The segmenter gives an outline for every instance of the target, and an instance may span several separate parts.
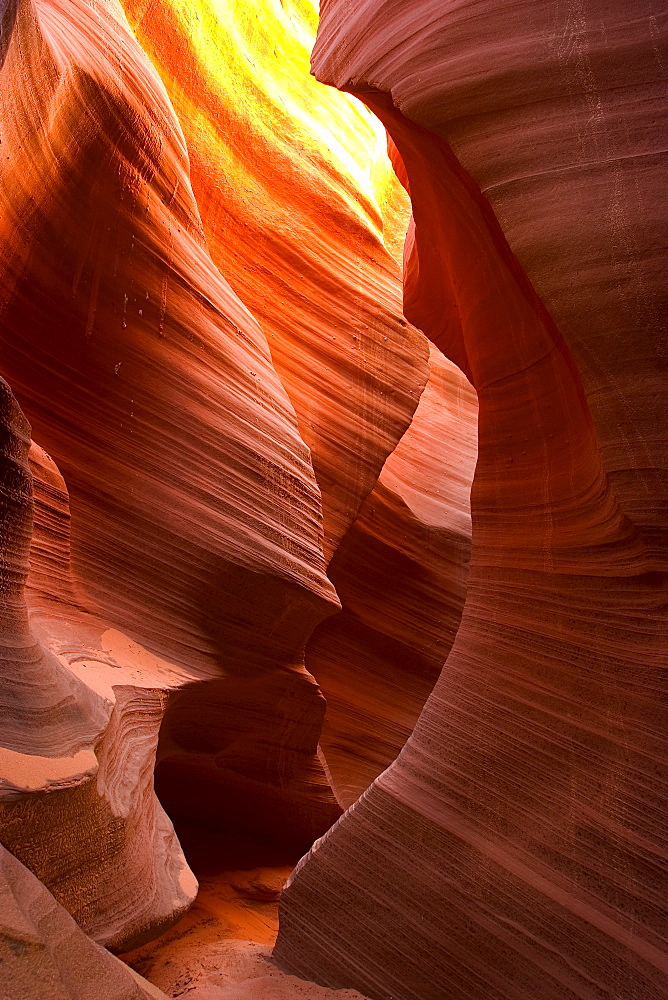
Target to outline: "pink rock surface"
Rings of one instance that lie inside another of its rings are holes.
[[[145,980],[98,945],[88,939],[74,921],[32,873],[0,845],[0,963],[2,970],[2,996],[12,1000],[167,1000],[166,994]]]
[[[284,967],[329,985],[355,986],[378,1000],[481,998],[654,998],[668,992],[665,743],[665,510],[658,491],[666,475],[665,397],[660,393],[659,260],[664,259],[656,223],[665,210],[657,182],[663,137],[657,127],[658,89],[666,79],[658,54],[659,8],[643,2],[630,18],[622,5],[414,4],[367,2],[354,6],[330,0],[324,6],[314,65],[320,79],[357,90],[385,122],[397,147],[398,166],[410,189],[415,222],[405,269],[405,313],[469,376],[479,396],[479,458],[472,490],[473,548],[463,620],[440,679],[404,751],[299,868],[284,898],[276,958]]]
[[[662,317],[665,201],[660,195],[665,103],[664,12],[655,0],[556,3],[325,0],[313,66],[321,80],[359,95],[387,127],[396,173],[409,192],[414,214],[404,254],[404,320],[395,250],[406,200],[386,175],[377,125],[350,99],[309,81],[303,70],[315,13],[310,1],[21,0],[5,9],[0,78],[0,409],[0,838],[9,851],[2,870],[70,938],[81,969],[108,959],[66,922],[61,905],[94,940],[122,950],[160,933],[187,908],[197,888],[167,814],[226,829],[228,837],[270,836],[295,856],[352,807],[300,864],[284,894],[276,961],[317,986],[277,972],[252,945],[205,947],[187,967],[160,968],[175,996],[184,984],[200,999],[318,997],[349,987],[377,1000],[662,1000],[668,992],[665,704],[665,392]],[[35,923],[33,971],[9,948],[27,998],[40,969],[65,982],[65,961]]]
[[[178,917],[191,903],[198,885],[188,868],[170,822],[153,793],[155,752],[167,691],[185,682],[183,675],[134,644],[81,606],[70,571],[68,498],[65,486],[51,458],[35,446],[29,451],[29,428],[6,384],[2,383],[3,480],[2,485],[2,620],[3,626],[0,773],[0,824],[3,844],[52,890],[56,898],[91,936],[112,947],[151,936]],[[27,588],[25,584],[29,546],[32,561]]]
[[[320,743],[338,800],[347,807],[396,756],[410,734],[448,654],[458,628],[465,599],[470,549],[470,487],[476,459],[477,398],[461,372],[432,346],[430,353],[430,376],[408,430],[385,463],[377,483],[329,566],[328,573],[342,602],[343,611],[318,625],[307,646],[306,662],[327,698],[327,709]]]

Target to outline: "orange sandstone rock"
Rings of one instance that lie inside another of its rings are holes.
[[[29,532],[29,491],[24,457],[19,460],[18,513],[9,508],[5,549],[19,567],[8,579],[8,684],[19,684],[8,710],[7,752],[68,759],[68,764],[46,766],[47,786],[8,762],[2,839],[33,869],[95,938],[120,948],[156,931],[188,905],[194,886],[167,818],[152,793],[152,770],[159,725],[180,710],[166,695],[203,681],[197,736],[209,731],[187,782],[217,766],[225,779],[216,786],[229,823],[256,799],[273,801],[272,824],[292,818],[288,836],[305,845],[340,813],[315,752],[324,702],[302,664],[303,646],[314,625],[339,605],[325,574],[319,492],[290,402],[275,372],[263,333],[210,260],[190,185],[181,131],[156,73],[134,40],[118,4],[25,0],[19,6],[0,80],[3,128],[1,242],[0,363],[42,446],[48,449],[64,479],[48,533],[62,531],[66,492],[72,511],[71,582],[56,579],[69,561],[37,539],[32,629],[41,646],[28,634],[22,589]],[[224,765],[230,740],[205,709],[231,679],[231,712],[247,692],[246,745],[234,769]],[[9,445],[24,456],[29,431],[11,409]],[[60,604],[45,610],[55,586]]]
[[[552,7],[503,3],[398,5],[370,0],[355,7],[328,0],[313,64],[320,78],[362,93],[389,128],[411,196],[415,223],[405,271],[405,311],[470,378],[479,397],[479,457],[472,489],[473,544],[466,600],[459,631],[438,683],[401,755],[299,867],[284,897],[276,958],[285,968],[331,986],[356,987],[377,1000],[486,998],[561,1000],[640,997],[657,1000],[668,992],[665,742],[665,519],[659,498],[667,454],[657,335],[660,302],[657,178],[661,154],[658,93],[666,74],[658,54],[659,9],[643,2],[630,19],[618,3]]]
[[[319,624],[308,644],[306,661],[328,700],[321,745],[339,801],[348,807],[396,756],[408,738],[452,645],[464,605],[470,548],[470,487],[476,459],[477,398],[461,372],[435,349],[430,348],[430,377],[410,426],[386,462],[377,483],[327,570],[343,603],[343,612]]]
[[[32,427],[32,487],[25,456],[31,432],[7,390],[6,409],[8,509],[3,525],[7,576],[3,777],[0,824],[3,841],[47,886],[92,937],[119,950],[157,934],[189,904],[196,886],[152,783],[171,815],[277,838],[304,849],[341,814],[317,750],[326,703],[304,663],[304,648],[315,626],[339,607],[324,568],[362,509],[356,530],[364,533],[364,502],[412,418],[429,372],[427,340],[402,319],[395,251],[405,201],[384,157],[384,132],[360,104],[299,75],[313,27],[313,7],[298,2],[255,29],[240,6],[231,5],[226,18],[210,4],[125,3],[133,25],[166,80],[169,96],[115,0],[21,0],[9,29],[0,83],[3,128],[0,230],[0,365]],[[430,476],[417,422],[408,433],[420,453],[402,482],[400,453],[371,501],[387,508],[383,531],[420,576],[431,538],[439,549],[448,515],[419,510],[418,467]],[[373,773],[391,759],[421,705],[459,613],[467,544],[454,540],[458,562],[445,570],[447,625],[434,622],[428,668],[417,691],[400,679],[412,706],[401,728],[371,765]],[[393,626],[394,607],[375,605],[365,626],[407,646],[415,641],[416,610],[423,593],[417,583],[408,618]],[[222,73],[211,60],[211,43],[227,53]],[[271,55],[273,30],[284,49],[283,60]],[[441,566],[425,590],[439,587]]]
[[[212,258],[259,322],[268,340],[275,369],[294,407],[302,440],[308,445],[322,499],[325,556],[328,562],[376,481],[385,460],[409,424],[428,374],[426,340],[403,319],[399,268],[384,243],[395,247],[397,224],[403,231],[408,217],[407,200],[387,161],[385,133],[359,100],[327,89],[308,75],[308,60],[317,22],[313,0],[289,0],[285,3],[206,0],[123,0],[139,40],[161,74],[181,124],[189,152],[192,182]]]

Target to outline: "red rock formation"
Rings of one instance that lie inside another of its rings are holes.
[[[314,63],[319,78],[361,92],[391,132],[411,193],[416,231],[405,274],[406,312],[471,379],[479,396],[479,458],[472,492],[473,550],[462,624],[441,677],[405,750],[299,868],[284,899],[276,957],[284,967],[329,985],[354,986],[378,1000],[505,997],[532,1000],[662,998],[668,991],[665,837],[665,566],[659,556],[666,532],[659,497],[667,451],[659,385],[658,171],[661,160],[657,97],[665,76],[658,52],[659,8],[648,1],[633,12],[612,3],[550,7],[535,5],[393,4],[370,0],[354,7],[328,0]]]
[[[476,457],[476,397],[459,370],[432,347],[430,354],[431,375],[409,428],[385,464],[378,481],[331,562],[328,573],[342,602],[343,611],[318,625],[307,647],[306,663],[327,696],[327,710],[320,742],[339,801],[348,807],[395,758],[411,732],[453,643],[464,604],[470,547],[470,488]]]
[[[2,934],[0,938],[0,958],[3,996],[11,1000],[108,1000],[166,1000],[166,995],[106,951],[88,939],[75,922],[31,872],[0,845],[0,903],[2,915]]]
[[[12,455],[19,455],[8,511],[6,551],[17,567],[8,578],[6,678],[21,689],[6,708],[7,753],[39,753],[59,763],[39,765],[59,786],[30,784],[12,757],[6,770],[9,786],[3,805],[3,841],[50,886],[91,935],[118,948],[153,932],[188,904],[193,886],[169,823],[152,795],[152,762],[167,690],[205,680],[203,706],[210,700],[211,686],[233,679],[232,712],[245,685],[249,705],[245,745],[228,768],[229,733],[216,734],[219,715],[197,719],[197,771],[219,766],[218,791],[227,814],[259,797],[272,799],[274,824],[291,817],[290,835],[305,845],[340,813],[315,753],[324,702],[301,664],[303,646],[314,624],[338,605],[324,570],[319,493],[296,421],[258,326],[210,261],[190,186],[182,136],[159,80],[130,33],[117,4],[25,0],[20,4],[2,73],[3,166],[0,234],[2,269],[0,362],[35,432],[62,472],[72,506],[72,583],[54,582],[61,610],[46,617],[33,608],[41,649],[27,631],[22,589],[29,529],[25,422],[13,415]],[[66,554],[39,569],[48,547],[35,548],[37,593],[68,564]],[[95,620],[77,621],[72,594]],[[64,488],[54,515],[62,524]]]
[[[238,5],[196,0],[186,6],[166,0],[149,4],[128,0],[124,5],[139,40],[161,73],[184,130],[190,157],[192,181],[212,257],[267,332],[274,365],[296,410],[301,435],[309,447],[322,497],[326,559],[331,557],[377,478],[388,454],[406,429],[427,375],[425,338],[407,325],[401,314],[399,273],[382,240],[402,205],[397,182],[388,183],[384,140],[360,104],[324,88],[306,74],[313,9],[308,2],[277,8],[268,4],[260,20]],[[190,816],[196,799],[207,800],[215,813],[217,798],[203,792],[218,783],[223,757],[193,783],[186,738],[171,743],[157,772],[159,793],[172,814]],[[243,715],[257,700],[254,691],[241,688],[236,698],[229,692],[221,696],[235,718],[233,726],[224,704],[215,716],[215,732],[229,728],[233,736],[223,755],[243,771],[248,750]],[[183,717],[196,718],[200,693],[193,688],[192,696],[174,703]],[[274,804],[264,795],[255,800],[254,806],[274,812]],[[420,708],[435,677],[416,695]],[[406,738],[393,741],[388,763]],[[261,749],[251,766],[263,769]],[[312,718],[316,734],[322,721],[322,713]],[[192,743],[197,754],[206,737]],[[240,105],[239,93],[254,95]]]
[[[3,153],[0,192],[0,365],[33,427],[34,498],[25,459],[30,430],[9,392],[6,397],[9,504],[3,524],[7,576],[3,777],[0,822],[3,843],[45,883],[91,937],[119,950],[157,933],[187,906],[196,888],[168,819],[153,794],[152,779],[169,814],[282,838],[304,850],[341,814],[316,750],[326,704],[302,660],[312,628],[339,606],[324,569],[410,422],[428,374],[426,339],[400,316],[398,270],[382,239],[391,244],[403,204],[379,159],[380,128],[360,105],[310,81],[287,85],[286,60],[272,63],[292,104],[286,114],[264,80],[238,70],[268,56],[272,34],[265,25],[245,48],[210,3],[172,4],[125,3],[143,42],[163,71],[189,143],[203,222],[193,194],[184,138],[165,90],[115,0],[21,0],[8,39],[0,83]],[[421,512],[385,466],[388,479],[372,500],[387,509],[383,531],[403,533],[397,552],[414,560],[418,577],[425,544],[447,524]],[[305,59],[304,26],[309,7],[300,3],[275,19],[292,66]],[[237,72],[234,88],[201,55],[200,12]],[[357,782],[360,789],[393,756],[429,689],[426,676],[403,726]],[[398,630],[376,606],[370,626],[407,645],[422,592],[416,582],[411,616]],[[449,643],[461,601],[461,565],[444,572],[458,594],[446,595]],[[241,78],[252,99],[239,113],[237,87]],[[244,297],[244,305],[213,264],[218,263]],[[263,319],[270,346],[247,305]],[[23,592],[29,541],[31,573]],[[409,476],[429,463],[419,455]]]
[[[421,334],[407,326],[402,313],[399,269],[382,241],[388,229],[391,244],[397,217],[406,222],[405,196],[388,166],[385,135],[359,102],[329,90],[308,76],[308,61],[315,30],[315,12],[311,0],[295,0],[279,5],[258,0],[252,7],[229,0],[152,0],[124,0],[124,6],[141,44],[159,70],[184,131],[190,158],[192,182],[212,258],[259,322],[268,339],[275,368],[296,411],[300,434],[309,449],[322,498],[325,556],[328,562],[376,481],[383,464],[408,425],[427,377],[427,346]]]
[[[10,754],[33,753],[65,758],[77,753],[85,746],[91,744],[99,728],[106,720],[105,706],[40,646],[30,626],[24,595],[33,523],[32,480],[27,459],[30,442],[30,429],[5,380],[0,380],[0,453],[2,460],[2,492],[0,496],[0,534],[2,633],[1,661],[3,666],[2,709],[4,746]]]
[[[190,904],[198,885],[188,868],[171,825],[152,792],[155,751],[167,690],[184,682],[183,675],[136,647],[80,605],[69,570],[69,509],[66,489],[53,461],[34,445],[28,467],[29,428],[4,381],[2,387],[3,478],[2,489],[3,628],[0,775],[0,823],[3,844],[52,889],[56,898],[88,934],[110,947],[147,939],[177,918]],[[33,561],[24,600],[28,546]]]
[[[94,939],[120,949],[156,933],[186,907],[196,887],[152,783],[171,813],[307,845],[340,814],[317,746],[326,706],[310,669],[331,699],[322,748],[338,797],[347,804],[389,763],[409,732],[450,645],[447,666],[401,755],[300,867],[286,895],[277,958],[289,970],[385,999],[658,1000],[668,991],[662,683],[656,664],[665,642],[664,512],[658,499],[666,455],[655,332],[659,310],[657,87],[664,81],[657,0],[643,0],[632,15],[608,0],[541,5],[326,0],[315,66],[321,78],[362,95],[392,134],[397,173],[410,190],[414,216],[405,266],[406,313],[450,359],[428,365],[426,340],[402,319],[392,253],[403,204],[379,165],[379,131],[353,101],[301,78],[313,12],[306,0],[254,7],[208,0],[21,0],[3,21],[0,366],[20,404],[2,384],[1,434],[2,768],[0,835]],[[472,496],[473,546],[469,581],[467,493],[473,459],[473,394],[455,365],[471,380],[480,403],[479,458]],[[162,79],[133,37],[122,8]]]
[[[211,623],[206,594],[228,565],[234,537],[234,565],[280,578],[312,595],[315,619],[336,599],[322,573],[318,494],[290,405],[273,370],[265,340],[252,318],[210,263],[190,189],[183,140],[158,79],[112,5],[95,13],[83,2],[22,4],[4,70],[5,146],[9,166],[3,180],[6,283],[3,321],[13,336],[3,341],[3,366],[32,421],[36,435],[54,457],[67,481],[74,512],[74,562],[83,586],[102,605],[122,615],[157,646],[166,644],[164,622],[169,619],[169,654],[181,645],[186,662],[207,664],[217,655],[221,625]],[[40,178],[48,183],[38,213],[30,200]],[[159,585],[166,562],[171,568],[170,596]],[[207,489],[196,475],[206,469],[217,486]],[[133,593],[139,564],[144,581],[141,599]],[[80,394],[74,425],[70,427],[73,390]],[[180,569],[177,552],[187,547],[189,569]],[[76,357],[76,375],[65,369],[67,358]],[[196,623],[190,609],[194,600],[201,608]],[[42,135],[45,121],[50,128],[48,145]],[[124,90],[116,79],[122,62]],[[58,212],[68,223],[57,229]],[[105,503],[87,497],[93,490]],[[104,225],[112,211],[114,226]],[[159,419],[161,434],[151,433]]]

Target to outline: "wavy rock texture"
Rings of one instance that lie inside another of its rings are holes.
[[[386,136],[359,102],[328,90],[308,76],[308,56],[315,32],[315,11],[309,0],[250,8],[244,3],[201,0],[188,4],[129,0],[124,5],[137,36],[160,72],[184,130],[190,157],[192,181],[212,257],[263,326],[268,338],[275,367],[295,408],[302,439],[308,444],[322,498],[325,558],[331,559],[380,473],[383,463],[406,429],[428,374],[427,341],[406,323],[401,312],[399,270],[383,240],[393,247],[397,225],[405,219],[403,194],[386,158]],[[237,734],[214,765],[192,782],[197,757],[181,748],[188,742],[197,755],[207,738],[182,735],[170,741],[158,771],[158,791],[172,814],[191,815],[194,799],[205,800],[205,787],[215,786],[224,763],[240,757],[238,768],[244,769],[244,704],[256,705],[256,692],[240,690],[238,697],[224,695],[235,721],[222,709],[211,717],[216,735],[223,727]],[[180,731],[194,731],[200,694],[196,691],[175,703]],[[396,517],[400,530],[414,533],[423,529],[409,515]],[[419,709],[432,685],[414,694]],[[350,650],[337,649],[329,657],[350,659]],[[406,738],[393,742],[390,761]],[[308,662],[319,683],[318,661]],[[208,797],[215,813],[216,798]]]
[[[119,951],[138,944],[177,919],[197,888],[152,783],[170,815],[281,839],[304,851],[341,813],[317,748],[326,704],[304,661],[304,648],[315,626],[340,606],[324,567],[357,518],[350,576],[352,614],[365,551],[386,547],[390,567],[411,560],[416,581],[394,603],[375,598],[352,648],[326,649],[327,665],[373,656],[376,634],[389,637],[397,680],[391,705],[368,706],[363,724],[383,729],[381,753],[371,753],[342,797],[362,789],[396,753],[421,706],[457,624],[468,549],[459,528],[424,508],[430,462],[419,421],[411,429],[417,454],[393,455],[368,509],[362,506],[409,424],[429,375],[428,341],[401,316],[397,242],[407,203],[386,161],[384,131],[362,105],[308,79],[304,70],[315,25],[313,5],[301,0],[252,18],[241,4],[133,2],[123,5],[170,92],[137,42],[117,0],[23,0],[6,9],[0,94],[3,157],[0,191],[0,368],[13,388],[2,397],[6,456],[3,501],[3,781],[0,822],[3,843],[42,880],[91,937]],[[442,578],[453,591],[442,598],[448,623],[430,625],[429,652],[418,656],[419,688],[412,692],[404,661],[417,613]],[[431,377],[427,397],[454,391],[428,405],[444,414],[467,389],[453,370]],[[329,726],[330,740],[349,725],[341,710]],[[382,532],[364,526],[379,505]],[[400,626],[389,623],[397,605],[407,617]],[[363,587],[369,595],[379,580],[372,572]]]
[[[184,131],[190,157],[192,182],[212,258],[260,323],[268,339],[275,367],[295,409],[301,436],[309,448],[322,498],[325,555],[328,562],[378,477],[384,462],[409,424],[428,374],[426,340],[403,319],[399,268],[382,240],[395,247],[397,229],[406,230],[407,202],[386,158],[386,135],[360,102],[327,89],[308,76],[308,62],[318,20],[312,0],[288,0],[280,4],[261,0],[251,5],[239,0],[123,0],[140,43],[159,70]]]
[[[74,590],[94,621],[79,622],[71,605],[59,612],[57,623],[42,619],[41,648],[28,632],[21,588],[29,535],[29,489],[24,457],[29,431],[7,396],[9,456],[24,455],[8,466],[7,583],[7,779],[3,839],[50,886],[91,935],[115,947],[126,947],[175,918],[192,897],[194,886],[169,823],[152,793],[152,765],[167,692],[204,680],[203,703],[231,678],[231,712],[245,692],[247,727],[232,769],[225,766],[228,732],[195,747],[203,773],[220,763],[217,787],[228,822],[255,800],[271,799],[274,814],[261,819],[285,825],[304,846],[340,813],[315,752],[325,702],[302,665],[302,648],[314,624],[339,605],[325,574],[319,492],[292,408],[274,369],[260,328],[214,267],[207,252],[189,182],[182,135],[159,80],[130,33],[119,5],[69,2],[20,3],[2,72],[2,282],[0,362],[41,444],[48,449],[64,478],[72,505],[72,584],[54,583],[61,598]],[[35,549],[37,591],[59,567],[39,565],[50,553]],[[62,524],[62,496],[52,517]]]
[[[3,745],[0,751],[0,826],[3,844],[51,889],[56,898],[91,937],[114,948],[147,939],[175,920],[191,903],[198,885],[188,868],[171,825],[152,792],[155,752],[167,691],[184,683],[185,677],[132,643],[82,607],[70,572],[68,495],[63,480],[49,455],[30,443],[29,427],[7,386],[3,383],[2,580],[10,582],[3,595],[3,698],[1,707]],[[32,567],[25,584],[28,548]]]
[[[1,919],[0,957],[3,995],[11,1000],[113,1000],[166,1000],[166,995],[86,937],[69,914],[61,907],[32,873],[0,845],[0,883]]]
[[[3,740],[8,755],[28,753],[66,758],[75,755],[91,745],[107,716],[103,703],[79,683],[39,644],[30,626],[24,594],[33,525],[32,477],[29,465],[30,428],[7,383],[0,379],[0,453],[2,460],[2,490],[0,494],[0,587],[3,629],[0,655],[3,671],[2,700]]]
[[[307,647],[306,664],[319,681],[327,700],[327,710],[320,742],[338,800],[348,807],[395,758],[409,736],[453,643],[464,605],[470,548],[470,487],[476,459],[477,398],[460,371],[433,347],[430,352],[430,377],[407,432],[387,460],[376,485],[333,558],[328,573],[342,602],[343,611],[317,627]]]
[[[52,454],[68,484],[73,511],[73,561],[83,586],[100,605],[124,618],[157,646],[165,645],[168,620],[170,654],[204,667],[218,661],[221,630],[235,631],[234,609],[223,627],[205,598],[228,572],[262,574],[299,599],[317,621],[337,602],[323,571],[318,493],[291,406],[272,367],[266,342],[257,325],[210,262],[190,187],[183,138],[156,74],[132,38],[116,5],[44,3],[22,4],[4,70],[5,148],[10,166],[3,180],[6,273],[3,321],[12,335],[3,340],[3,365],[41,443]],[[285,648],[296,645],[284,612]],[[167,564],[172,576],[168,595],[160,585]],[[77,413],[71,417],[73,391],[79,393]],[[236,649],[223,654],[234,663]],[[36,206],[33,188],[43,195]]]
[[[284,898],[276,957],[285,968],[329,985],[352,986],[377,999],[658,1000],[668,992],[665,727],[666,575],[661,553],[665,544],[665,398],[661,373],[659,224],[666,210],[658,189],[665,72],[659,54],[664,24],[658,5],[601,3],[557,5],[420,3],[405,6],[369,0],[355,6],[331,0],[324,5],[314,65],[319,78],[360,93],[384,120],[396,145],[399,170],[410,187],[415,223],[405,274],[406,312],[469,377],[479,396],[479,458],[472,490],[473,548],[463,619],[442,675],[404,751],[299,868]]]
[[[398,269],[380,237],[392,247],[403,203],[378,148],[387,144],[356,100],[345,105],[306,74],[306,65],[315,27],[311,3],[300,2],[249,10],[246,4],[200,2],[189,5],[161,2],[124,4],[139,40],[159,68],[184,129],[190,155],[192,180],[212,256],[267,332],[275,367],[294,405],[303,439],[309,446],[322,496],[326,559],[334,555],[330,576],[347,607],[346,573],[378,605],[374,623],[361,625],[346,613],[316,634],[307,654],[307,666],[324,688],[330,707],[322,748],[339,802],[347,805],[396,755],[408,735],[449,648],[462,602],[467,552],[444,581],[448,640],[428,665],[413,650],[425,623],[404,623],[403,645],[393,647],[394,669],[382,630],[396,631],[393,608],[377,594],[381,575],[398,569],[389,562],[368,574],[374,542],[365,535],[353,541],[365,517],[346,535],[390,451],[404,431],[426,379],[427,342],[402,318]],[[414,574],[426,574],[421,562],[430,562],[428,530],[405,504],[385,495],[377,502],[395,507],[384,529],[390,551],[400,534],[411,553],[397,557],[413,561]],[[191,795],[201,799],[203,790],[188,782],[189,760],[170,755],[158,771],[160,795],[170,808],[188,815]],[[361,719],[349,706],[365,683],[377,687]],[[360,743],[375,741],[370,762],[353,778],[360,760]],[[349,571],[339,569],[352,545],[356,553]],[[393,692],[394,706],[385,706],[379,687]],[[254,93],[254,102],[239,103],[238,92]],[[229,760],[242,750],[237,741],[226,753]],[[177,779],[180,808],[169,794]],[[328,680],[335,673],[347,696]],[[209,770],[202,781],[215,783],[216,774]],[[197,703],[179,713],[197,715]],[[244,694],[233,710],[242,714]],[[297,172],[301,197],[294,198]],[[217,729],[230,720],[218,715]],[[364,505],[377,503],[374,491]]]

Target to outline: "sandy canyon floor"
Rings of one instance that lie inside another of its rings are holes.
[[[187,1000],[334,1000],[359,1000],[363,996],[355,991],[324,988],[281,972],[271,961],[271,952],[278,930],[278,899],[280,891],[299,858],[290,850],[274,844],[231,836],[190,825],[180,825],[177,833],[200,886],[195,904],[174,927],[146,945],[121,956],[125,962],[171,998]]]

